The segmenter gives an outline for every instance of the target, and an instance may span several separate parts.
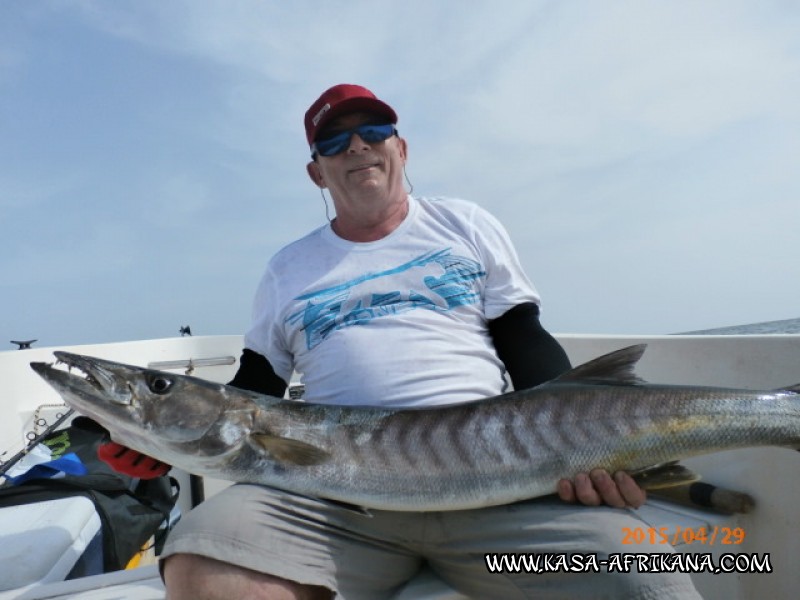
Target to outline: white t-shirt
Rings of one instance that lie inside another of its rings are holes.
[[[401,225],[388,236],[375,242],[358,243],[342,240],[327,224],[279,251],[271,260],[255,294],[252,326],[245,336],[245,347],[266,356],[278,375],[288,382],[295,370],[305,386],[304,399],[311,402],[397,406],[448,404],[496,395],[505,391],[504,368],[497,356],[488,331],[488,322],[521,302],[539,302],[539,296],[524,273],[506,231],[496,219],[476,204],[454,199],[409,197],[409,213]]]

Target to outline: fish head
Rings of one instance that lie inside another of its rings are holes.
[[[30,366],[64,398],[65,402],[78,412],[93,419],[108,430],[114,440],[146,453],[158,446],[190,443],[200,440],[211,430],[219,427],[220,416],[228,409],[226,386],[197,378],[133,366],[93,357],[58,351],[56,364],[35,362]]]

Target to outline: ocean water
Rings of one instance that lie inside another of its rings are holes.
[[[777,334],[800,333],[800,318],[784,320],[773,321],[718,328],[698,331],[684,332],[684,334],[697,335],[714,335]]]

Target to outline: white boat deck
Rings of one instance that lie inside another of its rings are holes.
[[[156,564],[137,568],[68,581],[41,585],[21,590],[14,590],[7,592],[0,592],[0,600],[42,600],[46,599],[103,600],[164,600],[165,594]]]

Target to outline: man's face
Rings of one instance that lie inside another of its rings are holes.
[[[370,143],[363,140],[358,134],[354,133],[347,148],[341,153],[330,156],[317,156],[315,161],[308,165],[309,174],[317,185],[329,188],[335,200],[341,203],[372,196],[390,198],[400,190],[405,198],[402,183],[402,175],[406,157],[406,142],[397,136],[393,136],[383,141]],[[327,125],[317,138],[322,139],[364,124],[382,124],[387,121],[369,113],[352,113],[336,118]]]

